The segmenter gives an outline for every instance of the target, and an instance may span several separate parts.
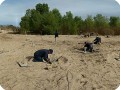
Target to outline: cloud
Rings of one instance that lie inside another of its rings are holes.
[[[120,0],[116,0],[114,1],[118,2],[119,6],[120,4]]]
[[[4,1],[6,0],[0,0],[0,6]]]

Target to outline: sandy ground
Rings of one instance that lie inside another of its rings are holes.
[[[23,35],[3,34],[1,32],[0,37],[0,85],[6,90],[114,90],[119,86],[120,82],[120,61],[114,58],[120,58],[120,36],[116,36],[108,38],[106,38],[102,36],[102,43],[103,44],[94,46],[97,51],[92,53],[83,53],[81,50],[84,41],[90,41],[94,40],[95,37],[85,38],[83,38],[79,36],[69,36],[67,35],[63,36],[59,36],[59,38],[57,38],[57,42],[55,44],[54,36],[27,35]],[[19,65],[15,62],[27,62],[29,56],[33,56],[34,52],[39,49],[43,49],[43,48],[47,49],[51,48],[54,50],[54,54],[50,55],[51,61],[53,61],[57,58],[61,56],[63,56],[57,62],[53,62],[51,65],[44,62],[33,62],[32,60],[28,62],[29,67],[19,67]]]

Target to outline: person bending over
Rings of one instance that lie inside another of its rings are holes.
[[[97,36],[93,42],[95,43],[93,44],[101,44],[101,38]]]
[[[85,44],[84,47],[84,52],[87,52],[85,51],[89,52],[93,52],[93,44],[88,42],[83,43]]]
[[[43,62],[44,59],[47,63],[51,64],[49,57],[48,59],[48,54],[52,54],[53,52],[53,50],[51,49],[43,49],[39,50],[34,53],[34,57],[35,61],[38,61]]]

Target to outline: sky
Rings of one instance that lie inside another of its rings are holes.
[[[57,8],[60,12],[63,16],[64,14],[65,16],[66,12],[70,11],[72,12],[74,16],[80,16],[84,19],[89,15],[95,16],[97,14],[101,14],[108,17],[113,16],[119,16],[120,18],[120,5],[114,0],[2,0],[4,1],[0,6],[0,25],[12,25],[19,26],[20,20],[21,22],[21,17],[25,15],[27,9],[31,9],[35,8],[36,4],[41,3],[47,3],[50,9],[51,10],[55,8]]]

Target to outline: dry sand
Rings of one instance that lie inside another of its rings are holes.
[[[96,45],[95,48],[98,52],[84,54],[80,49],[83,47],[83,42],[86,41],[91,41],[96,37],[84,38],[83,38],[79,36],[72,36],[64,35],[62,36],[60,35],[55,44],[54,40],[54,36],[27,35],[23,35],[3,34],[1,32],[0,37],[0,85],[6,90],[114,90],[119,86],[120,82],[120,61],[115,59],[115,58],[119,58],[120,50],[120,36],[116,36],[108,38],[106,38],[102,36],[102,44],[100,45]],[[39,49],[43,49],[43,48],[47,49],[51,48],[54,49],[54,54],[49,56],[52,60],[54,60],[60,56],[62,56],[63,57],[58,60],[58,62],[53,62],[51,65],[44,62],[33,62],[32,60],[28,62],[29,66],[30,67],[19,67],[19,65],[15,62],[27,62],[28,59],[25,57],[33,56],[34,52]]]

